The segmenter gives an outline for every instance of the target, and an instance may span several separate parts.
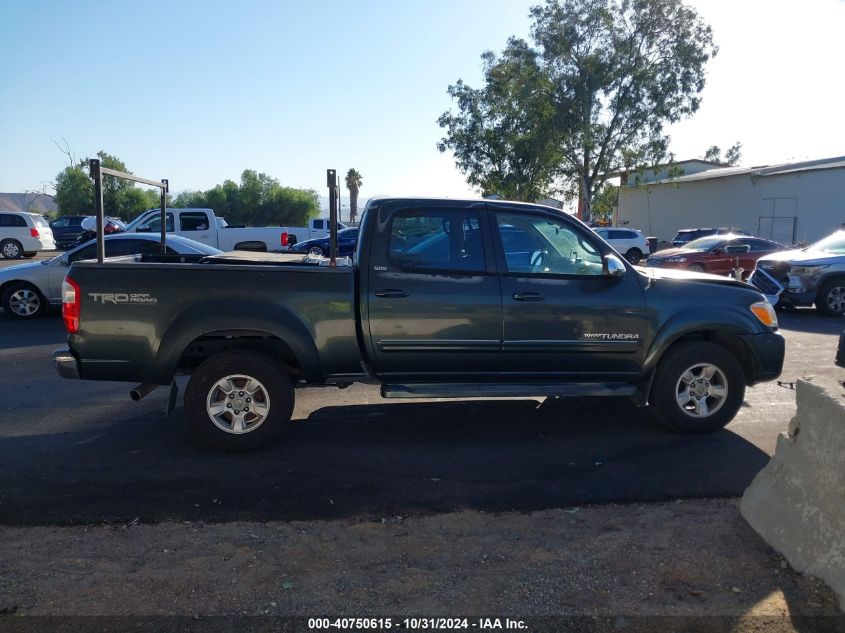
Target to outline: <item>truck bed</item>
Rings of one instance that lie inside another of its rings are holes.
[[[248,335],[264,342],[277,341],[295,353],[303,380],[320,383],[332,380],[332,376],[361,373],[361,359],[356,336],[354,275],[351,267],[330,268],[303,261],[302,255],[239,252],[210,257],[194,262],[150,261],[167,259],[163,256],[127,258],[119,261],[76,262],[68,275],[82,288],[97,289],[82,295],[80,332],[70,335],[69,344],[79,352],[82,378],[167,383],[183,363],[190,362],[191,350],[199,346],[225,347],[226,337]],[[116,339],[121,340],[121,358],[116,359],[113,346]]]

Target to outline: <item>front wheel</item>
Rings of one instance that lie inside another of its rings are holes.
[[[702,273],[707,271],[704,265],[699,263],[694,263],[688,267],[688,270],[694,272],[698,272]]]
[[[287,427],[293,411],[294,395],[291,379],[269,358],[253,351],[232,351],[218,354],[207,359],[193,374],[187,388],[185,398],[185,410],[188,427],[194,441],[214,449],[230,452],[243,452],[265,447]]]
[[[643,253],[637,248],[631,248],[626,252],[625,257],[631,264],[636,265],[641,261]]]
[[[845,311],[845,278],[832,278],[825,282],[821,287],[818,293],[816,301],[816,309],[822,314],[829,316],[842,316]]]
[[[710,342],[697,340],[677,344],[668,350],[658,366],[650,398],[650,404],[658,420],[668,428],[681,433],[707,433],[719,430],[732,421],[743,402],[746,384],[744,373],[736,357],[723,347]]]
[[[311,257],[322,257],[324,254],[323,249],[319,246],[311,246],[308,251],[308,255]]]

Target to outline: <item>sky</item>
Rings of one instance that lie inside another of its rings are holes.
[[[323,1],[198,1],[119,3],[65,0],[0,3],[0,192],[47,189],[67,160],[54,143],[67,143],[77,157],[91,156],[101,149],[120,157],[135,174],[154,179],[169,178],[173,191],[207,189],[250,168],[267,173],[289,186],[312,188],[325,195],[325,169],[357,169],[363,176],[362,198],[378,195],[476,196],[448,156],[435,148],[443,133],[435,119],[453,105],[445,90],[459,78],[474,86],[481,85],[481,52],[502,50],[509,36],[528,37],[528,10],[537,0]],[[708,146],[743,142],[743,165],[755,165],[845,155],[841,42],[845,26],[845,1],[835,0],[694,0],[689,2],[712,27],[720,52],[709,64],[701,109],[691,118],[670,127],[671,149],[678,160],[703,156]]]

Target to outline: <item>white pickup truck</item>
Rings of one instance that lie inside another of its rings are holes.
[[[224,251],[241,250],[273,252],[287,251],[289,245],[312,239],[329,236],[329,220],[323,218],[311,219],[306,227],[229,227],[224,218],[215,216],[213,209],[201,208],[171,208],[166,210],[167,222],[166,231],[209,245]],[[143,213],[130,223],[126,229],[130,232],[147,232],[158,233],[160,229],[160,210],[152,209]],[[338,222],[338,231],[347,228],[345,224]]]
[[[286,227],[229,227],[224,218],[215,216],[213,209],[193,208],[167,208],[166,213],[166,232],[182,236],[225,251],[241,250],[271,252],[287,251],[291,234]],[[160,210],[152,209],[141,214],[127,226],[127,232],[148,232],[157,233],[161,231]]]

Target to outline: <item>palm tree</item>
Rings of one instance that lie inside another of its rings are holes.
[[[345,177],[346,186],[350,194],[350,214],[349,219],[350,223],[354,223],[357,215],[357,202],[359,190],[362,184],[362,175],[353,168],[350,168]]]

